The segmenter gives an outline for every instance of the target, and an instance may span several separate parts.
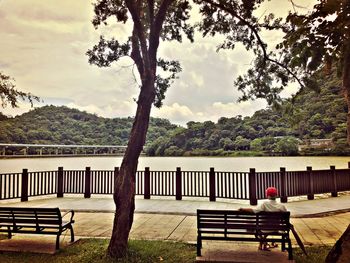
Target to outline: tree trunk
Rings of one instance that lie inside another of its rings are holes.
[[[348,41],[345,45],[344,49],[343,67],[342,80],[342,84],[348,108],[347,117],[347,142],[349,146],[350,144],[350,41]]]
[[[325,263],[348,262],[349,262],[350,254],[350,224],[345,231],[335,244],[328,254],[325,260]]]
[[[109,244],[108,251],[109,256],[116,258],[120,258],[126,255],[127,249],[127,244],[130,230],[132,225],[135,206],[135,175],[137,170],[138,160],[144,144],[148,128],[151,108],[155,95],[153,78],[150,76],[148,81],[143,84],[140,92],[136,114],[130,136],[128,144],[120,169],[119,175],[115,179],[114,194],[113,196],[116,207],[113,226],[112,236]]]

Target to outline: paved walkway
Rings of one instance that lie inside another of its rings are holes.
[[[136,213],[130,237],[140,239],[162,240],[183,241],[192,243],[196,243],[196,217],[183,215],[155,214],[150,214]],[[305,245],[314,245],[318,244],[331,245],[335,243],[348,226],[350,221],[350,213],[343,213],[337,215],[314,218],[292,218],[291,222],[295,227]],[[80,212],[75,215],[76,222],[74,227],[77,236],[92,237],[110,237],[112,231],[113,213],[92,213]]]
[[[174,200],[176,197],[156,197],[146,200],[137,195],[135,205],[135,213],[153,213],[183,215],[195,215],[197,209],[225,209],[236,210],[241,207],[250,207],[249,201],[243,200],[239,200],[219,199],[215,202],[209,202],[207,198],[189,198],[179,201]],[[63,198],[57,198],[53,195],[33,198],[30,198],[28,202],[21,202],[17,199],[11,200],[4,200],[0,201],[0,206],[7,206],[10,204],[14,206],[49,207],[58,207],[62,210],[68,210],[72,209],[77,212],[114,212],[115,206],[111,195],[95,195],[91,198],[85,198],[81,195],[67,195]],[[284,204],[291,213],[292,217],[313,217],[341,211],[344,212],[350,212],[350,192],[333,198],[326,194],[316,196],[315,200],[307,200],[306,197],[289,198],[289,202]]]
[[[248,202],[226,201],[209,202],[205,200],[187,200],[177,201],[169,199],[153,199],[147,200],[136,198],[136,211],[130,237],[136,239],[163,240],[180,241],[196,243],[196,218],[195,214],[197,208],[214,209],[237,209],[240,207],[249,207]],[[287,209],[292,212],[293,217],[291,220],[305,245],[333,245],[350,223],[350,202],[350,195],[344,195],[334,198],[319,197],[315,200],[302,200],[290,202],[286,204]],[[72,209],[76,211],[74,228],[77,237],[110,237],[111,235],[113,218],[114,204],[111,196],[97,197],[93,197],[89,199],[85,199],[81,197],[71,197],[58,198],[53,197],[37,198],[33,199],[27,202],[18,202],[18,200],[4,201],[0,201],[0,206],[56,207],[60,207],[61,210],[65,210]],[[68,233],[66,238],[70,238]],[[292,243],[296,244],[295,239]]]

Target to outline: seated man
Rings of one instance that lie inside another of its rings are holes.
[[[262,211],[269,212],[286,212],[287,210],[285,206],[279,203],[278,204],[276,200],[277,194],[277,189],[274,187],[268,187],[266,190],[266,195],[268,200],[259,205],[256,209],[248,208],[241,208],[238,210],[248,212],[257,213]],[[265,242],[260,242],[259,246],[259,250],[266,250],[268,251],[270,247],[276,247],[278,246],[274,242],[269,245]],[[267,234],[262,236],[263,239],[267,237]]]

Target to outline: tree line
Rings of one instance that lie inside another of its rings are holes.
[[[180,127],[170,131],[167,135],[148,143],[146,149],[147,155],[164,156],[171,156],[224,155],[256,155],[271,154],[294,155],[298,154],[298,145],[306,142],[311,139],[332,139],[334,145],[330,151],[325,151],[318,149],[310,149],[306,152],[300,153],[312,155],[327,154],[343,155],[349,153],[349,148],[346,139],[346,128],[347,106],[342,96],[339,80],[335,76],[335,72],[327,76],[319,75],[320,81],[324,84],[317,90],[306,88],[291,98],[285,100],[281,103],[256,112],[250,117],[235,116],[230,118],[222,117],[215,123],[211,121],[202,122],[188,122],[186,128]]]
[[[105,118],[63,106],[52,106],[52,105],[33,109],[29,112],[13,118],[5,116],[0,113],[0,142],[5,143],[54,144],[96,145],[126,145],[128,140],[133,121],[133,117],[121,118]],[[169,131],[178,127],[165,119],[155,118],[151,118],[149,131],[147,139],[153,141],[160,137],[165,136]]]
[[[157,118],[151,118],[145,149],[147,155],[154,156],[193,156],[214,155],[221,156],[279,154],[288,155],[298,155],[298,144],[311,139],[332,139],[334,146],[332,150],[327,152],[321,152],[316,149],[310,151],[305,154],[345,154],[349,152],[346,140],[346,122],[347,106],[342,97],[340,84],[333,74],[321,77],[324,84],[318,91],[306,89],[289,99],[284,100],[281,104],[257,111],[251,116],[247,117],[237,116],[220,118],[216,123],[211,121],[199,122],[190,121],[183,127],[172,124],[169,120]],[[62,106],[45,106],[13,118],[0,114],[0,143],[61,144],[94,145],[127,145],[133,121],[133,117],[121,118],[106,118]]]

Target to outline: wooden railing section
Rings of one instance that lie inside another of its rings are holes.
[[[256,205],[258,200],[265,199],[265,189],[271,185],[278,189],[281,202],[287,202],[289,197],[306,195],[309,200],[314,199],[314,194],[330,193],[334,197],[338,196],[338,192],[350,190],[350,161],[347,169],[336,169],[334,165],[327,170],[314,170],[310,166],[304,171],[287,171],[283,168],[276,172],[258,172],[252,167],[249,172],[231,172],[215,171],[213,167],[208,171],[182,171],[180,167],[173,171],[151,171],[148,167],[143,171],[137,171],[135,178],[136,182],[135,189],[135,195],[143,195],[145,199],[149,199],[153,196],[173,196],[177,201],[185,197],[200,197],[209,198],[210,201],[214,201],[218,198],[250,200],[250,205]],[[65,170],[60,166],[57,171],[28,172],[27,168],[20,173],[14,173],[0,174],[0,200],[19,198],[23,201],[27,201],[29,197],[54,194],[61,198],[66,194],[83,194],[85,198],[90,198],[92,194],[113,194],[114,188],[114,182],[119,174],[119,167],[112,170],[91,170],[89,166],[84,170]]]

